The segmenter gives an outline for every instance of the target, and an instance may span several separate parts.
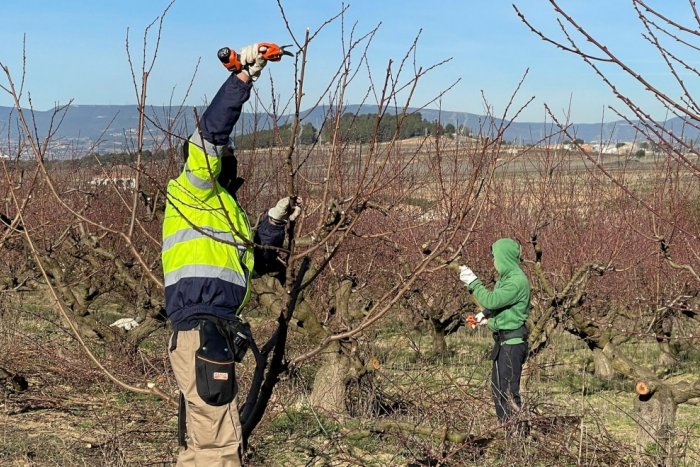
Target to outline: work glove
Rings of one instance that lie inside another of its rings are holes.
[[[129,331],[140,325],[135,319],[131,318],[121,318],[112,323],[109,327],[116,327],[124,330]]]
[[[262,70],[268,62],[262,57],[262,53],[267,49],[263,47],[261,52],[259,45],[255,43],[241,49],[240,54],[240,61],[244,71],[249,75],[252,81],[257,80]]]
[[[289,197],[286,197],[279,200],[275,206],[268,211],[268,216],[279,223],[286,223],[288,220],[293,221],[300,215],[302,210],[301,205],[301,198],[297,196],[295,205],[293,208]]]
[[[459,275],[460,281],[467,285],[469,285],[477,279],[477,277],[471,269],[465,265],[461,265],[459,268],[460,273]]]
[[[488,321],[483,312],[480,312],[476,314],[475,317],[476,322],[480,325],[486,325]]]

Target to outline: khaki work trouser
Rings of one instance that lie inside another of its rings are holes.
[[[222,406],[207,405],[197,394],[195,376],[195,353],[200,345],[199,330],[178,331],[176,350],[168,353],[179,388],[183,394],[186,402],[187,450],[181,447],[176,466],[191,467],[225,467],[242,466],[239,451],[241,440],[241,428],[237,406],[237,397],[229,404]]]

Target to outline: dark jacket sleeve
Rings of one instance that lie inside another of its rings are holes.
[[[202,116],[200,122],[200,127],[203,139],[215,145],[220,146],[226,145],[235,125],[241,114],[243,104],[249,99],[252,86],[252,84],[242,82],[235,74],[231,74],[221,87]]]
[[[260,275],[282,271],[283,266],[277,259],[278,251],[274,249],[262,248],[258,246],[270,246],[279,248],[283,246],[285,235],[285,226],[272,223],[268,215],[264,214],[261,219],[255,232],[254,239],[256,246],[254,250],[254,269],[256,273]]]

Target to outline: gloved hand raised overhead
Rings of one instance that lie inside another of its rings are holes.
[[[477,277],[471,269],[464,265],[459,266],[460,273],[459,277],[461,281],[467,285],[469,285],[477,279]]]
[[[261,54],[257,42],[244,47],[240,50],[239,57],[240,61],[243,66],[254,64],[258,58]]]
[[[242,48],[240,52],[240,62],[243,67],[243,71],[247,72],[253,81],[257,80],[263,68],[266,66],[267,62],[262,55],[267,49],[266,47],[262,47],[257,43]]]
[[[302,210],[301,205],[302,199],[297,196],[295,204],[292,208],[291,197],[286,197],[279,200],[275,206],[268,211],[269,217],[277,222],[284,223],[289,220],[294,221],[300,214]]]

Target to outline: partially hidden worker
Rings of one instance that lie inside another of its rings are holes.
[[[198,122],[198,127],[185,145],[185,164],[180,176],[169,181],[163,231],[162,260],[164,275],[166,313],[173,330],[169,348],[169,357],[180,392],[179,436],[181,445],[177,466],[241,466],[241,426],[237,405],[237,389],[234,363],[241,360],[251,338],[250,328],[239,316],[250,296],[250,282],[257,260],[261,267],[269,269],[277,254],[276,248],[254,249],[254,245],[281,247],[284,241],[286,223],[298,215],[301,208],[289,198],[283,198],[261,218],[257,232],[252,231],[246,213],[239,204],[236,193],[243,180],[237,175],[237,163],[229,139],[244,104],[249,98],[253,84],[266,64],[257,43],[241,49],[242,71],[232,73],[223,84]]]
[[[531,290],[528,278],[520,267],[521,246],[514,240],[509,238],[501,238],[492,245],[491,253],[498,280],[491,292],[468,266],[460,266],[460,279],[469,289],[477,301],[485,310],[474,316],[479,325],[487,325],[493,333],[494,345],[492,356],[492,368],[491,383],[497,417],[503,422],[507,421],[521,406],[520,385],[522,369],[528,353],[528,334],[526,323],[529,315]]]

